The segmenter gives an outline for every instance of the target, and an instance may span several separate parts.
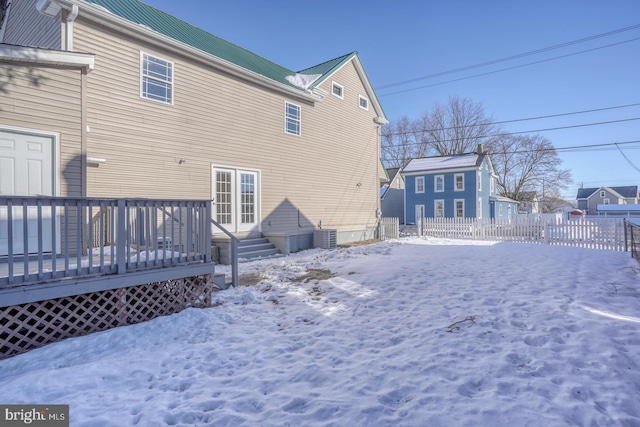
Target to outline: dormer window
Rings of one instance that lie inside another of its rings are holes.
[[[341,99],[343,99],[344,93],[344,87],[341,85],[335,82],[332,82],[332,94],[337,97]]]

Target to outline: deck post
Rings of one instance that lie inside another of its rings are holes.
[[[127,241],[126,234],[126,203],[125,199],[117,199],[117,214],[116,245],[117,271],[117,274],[125,274],[127,269],[126,256],[126,245]]]

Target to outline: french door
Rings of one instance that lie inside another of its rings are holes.
[[[212,171],[212,182],[213,218],[226,229],[231,232],[241,232],[259,230],[259,216],[260,186],[259,171],[213,166]]]

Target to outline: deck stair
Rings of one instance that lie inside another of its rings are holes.
[[[246,261],[258,258],[274,257],[275,256],[282,255],[281,251],[274,246],[267,238],[262,237],[258,238],[253,238],[241,239],[238,245],[238,257],[240,261]]]

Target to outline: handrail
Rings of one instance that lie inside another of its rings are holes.
[[[222,225],[212,218],[211,219],[211,223],[225,234],[231,239],[232,243],[231,259],[232,275],[231,280],[232,278],[231,286],[237,287],[238,283],[238,245],[240,240],[230,232],[223,227]]]

